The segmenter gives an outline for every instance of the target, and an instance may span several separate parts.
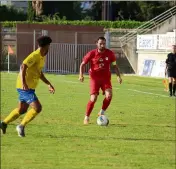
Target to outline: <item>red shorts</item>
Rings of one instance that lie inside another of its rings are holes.
[[[90,95],[95,94],[99,94],[100,87],[103,92],[103,94],[105,94],[105,90],[110,89],[112,89],[111,79],[110,78],[104,79],[100,78],[102,79],[98,78],[91,78],[90,76]]]

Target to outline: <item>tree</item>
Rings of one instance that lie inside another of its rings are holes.
[[[34,15],[35,17],[34,11],[32,6],[32,2],[30,1],[28,1],[28,7],[27,18],[29,21],[33,21],[34,19]]]
[[[0,6],[0,21],[25,21],[27,19],[27,15],[22,11],[16,9],[12,6],[6,7],[8,6],[2,5],[4,6]]]
[[[84,14],[83,17],[86,18],[91,18],[93,20],[101,20],[102,18],[102,1],[88,1],[87,3],[91,4],[91,8],[87,9],[84,10]]]
[[[146,21],[151,19],[157,16],[173,6],[176,5],[176,2],[174,1],[171,2],[167,1],[111,1],[110,10],[111,17],[112,16],[110,20],[129,20]],[[89,2],[89,1],[86,3],[92,3],[92,8],[85,10],[84,16],[89,16],[94,20],[101,20],[102,18],[102,13],[105,11],[101,9],[105,6],[101,4],[103,3],[104,5],[105,3],[106,9],[110,3],[109,4],[102,1],[101,2],[99,1]]]
[[[55,13],[59,13],[60,18],[61,17],[65,16],[67,19],[68,20],[76,20],[81,19],[81,13],[82,11],[81,4],[80,2],[68,1],[44,1],[43,4],[43,15],[54,15]]]
[[[58,13],[60,18],[63,18],[64,16],[69,20],[78,20],[82,18],[82,11],[81,2],[73,1],[45,1],[39,0],[35,1],[33,0],[32,3],[33,10],[34,10],[37,17],[39,17],[43,15],[46,16],[52,16]]]

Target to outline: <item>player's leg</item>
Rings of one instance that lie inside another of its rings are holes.
[[[21,115],[27,112],[27,110],[29,106],[27,103],[23,102],[20,101],[18,105],[18,108],[15,108],[5,119],[1,122],[0,127],[2,131],[3,134],[7,133],[6,132],[7,125],[11,122],[15,120]]]
[[[30,106],[31,108],[26,114],[22,120],[20,124],[21,125],[18,125],[16,129],[18,133],[18,134],[20,137],[24,137],[25,135],[25,134],[24,130],[26,125],[36,117],[36,115],[37,115],[41,112],[42,108],[41,104],[36,95],[34,91],[30,91],[30,93],[29,91],[26,97],[27,102]]]
[[[100,115],[104,115],[105,113],[105,112],[110,104],[112,99],[112,89],[111,80],[110,79],[106,81],[105,81],[101,87],[101,88],[103,92],[104,95],[105,93],[105,97],[103,101],[102,108],[98,114],[98,117]]]
[[[102,108],[98,114],[99,115],[104,115],[105,113],[105,112],[109,106],[111,102],[112,98],[112,89],[108,88],[110,89],[106,89],[105,92],[105,97],[103,101]]]
[[[88,101],[86,111],[84,120],[84,124],[88,124],[89,122],[90,115],[94,107],[94,105],[97,99],[98,95],[99,94],[93,94],[90,96],[90,100]]]
[[[172,96],[173,92],[172,94],[173,88],[173,72],[170,70],[168,70],[168,74],[169,86],[169,96]]]
[[[174,77],[173,80],[173,96],[176,96],[176,77]]]
[[[84,120],[84,124],[88,124],[89,123],[90,115],[94,107],[94,105],[97,99],[99,92],[99,88],[100,88],[99,84],[97,80],[90,79],[90,99],[87,104],[85,116]]]

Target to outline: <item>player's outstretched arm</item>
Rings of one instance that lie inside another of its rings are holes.
[[[115,64],[113,64],[113,67],[116,74],[118,76],[118,80],[120,84],[122,83],[122,79],[120,73],[118,66]]]
[[[49,91],[54,94],[55,90],[53,86],[51,84],[47,79],[43,73],[42,71],[40,77],[40,78],[44,83],[48,85]]]
[[[83,61],[80,66],[79,80],[82,82],[84,81],[84,75],[85,65],[84,61]]]

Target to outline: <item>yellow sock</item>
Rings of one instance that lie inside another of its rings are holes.
[[[15,109],[2,121],[7,124],[15,120],[20,116],[18,108]]]
[[[24,126],[28,123],[33,120],[38,113],[33,109],[32,109],[28,111],[24,117],[20,125],[23,125]]]

